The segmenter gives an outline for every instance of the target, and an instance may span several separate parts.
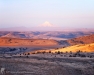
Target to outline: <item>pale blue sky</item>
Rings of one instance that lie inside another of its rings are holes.
[[[60,26],[67,28],[65,27],[82,28],[94,28],[94,0],[0,0],[0,28],[3,27],[16,27],[21,26],[30,27],[37,26],[44,23],[46,21],[47,21],[54,25],[55,26],[62,27]]]

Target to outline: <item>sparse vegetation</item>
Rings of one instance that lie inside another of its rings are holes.
[[[29,75],[63,75],[61,74],[68,75],[94,75],[94,63],[93,65],[94,59],[94,43],[91,42],[94,42],[90,40],[94,35],[89,35],[91,36],[85,36],[85,40],[83,37],[71,39],[66,41],[65,39],[64,41],[62,40],[58,41],[46,39],[26,39],[8,38],[0,38],[0,45],[2,46],[6,45],[9,47],[0,47],[0,69],[2,64],[7,70],[15,71],[13,70],[20,71],[33,72],[33,73]],[[30,48],[30,46],[34,46],[34,50],[32,52],[32,48]],[[40,45],[44,48],[36,48],[37,46],[41,46]],[[53,50],[50,46],[56,46]],[[25,37],[25,35],[23,33],[21,36]],[[62,45],[62,47],[57,46],[55,45]],[[50,47],[46,49],[45,46],[46,46]],[[19,75],[17,74],[12,74],[15,75]],[[89,40],[86,39],[90,38],[89,39]],[[22,47],[25,46],[27,47]],[[71,35],[73,35],[72,33]],[[11,75],[10,73],[9,75]],[[25,75],[24,73],[23,75]],[[28,75],[27,73],[26,75]],[[22,46],[19,46],[20,45]],[[11,47],[12,46],[14,47]]]

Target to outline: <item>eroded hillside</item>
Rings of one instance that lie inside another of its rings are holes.
[[[44,46],[57,45],[58,43],[58,42],[54,40],[40,39],[26,39],[12,38],[0,38],[0,46]]]

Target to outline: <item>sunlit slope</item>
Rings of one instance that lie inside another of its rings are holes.
[[[71,45],[75,45],[82,44],[87,44],[94,43],[94,34],[86,36],[85,36],[74,38],[66,41]]]
[[[39,50],[29,52],[32,53],[44,52],[48,52],[55,53],[59,51],[62,52],[71,52],[69,51],[73,52],[76,52],[80,50],[80,51],[85,52],[94,52],[94,43],[90,44],[82,44],[71,46],[64,48],[59,48],[46,50]]]
[[[94,43],[90,44],[83,44],[71,46],[65,48],[55,49],[57,50],[52,50],[52,52],[59,52],[57,51],[63,52],[67,52],[65,51],[69,52],[72,51],[73,52],[77,52],[79,50],[83,52],[94,52]]]
[[[0,38],[0,46],[45,46],[58,45],[58,42],[54,40],[40,39],[26,39],[12,38]]]

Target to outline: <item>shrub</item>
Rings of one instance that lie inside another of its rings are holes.
[[[48,52],[51,53],[51,51]]]
[[[69,55],[69,57],[72,57],[72,55]]]
[[[86,57],[87,56],[83,54],[79,55],[82,57]]]
[[[43,51],[42,54],[43,52],[43,54],[47,52]]]
[[[30,53],[26,54],[29,55],[30,55]]]
[[[60,51],[58,51],[57,54],[60,54]]]

